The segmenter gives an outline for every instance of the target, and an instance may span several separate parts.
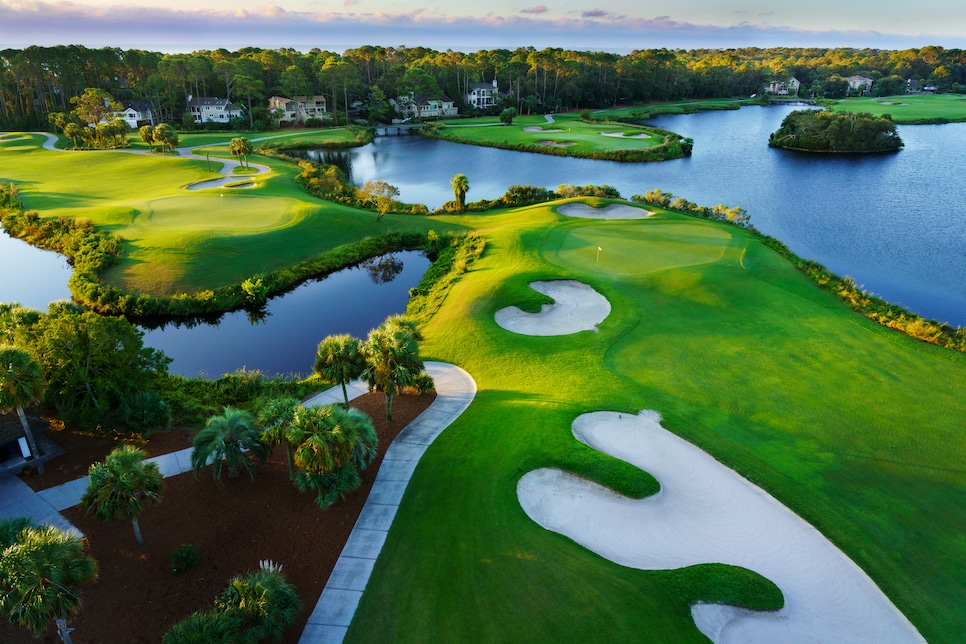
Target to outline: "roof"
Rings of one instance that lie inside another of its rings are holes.
[[[142,100],[127,100],[122,102],[123,107],[126,109],[133,109],[139,112],[146,112],[152,110],[152,105],[150,102]]]
[[[191,106],[201,107],[206,106],[220,107],[226,110],[230,110],[239,109],[227,99],[222,99],[215,97],[193,97],[188,101],[188,105]]]
[[[492,83],[477,82],[469,85],[470,89],[483,89],[496,90]]]

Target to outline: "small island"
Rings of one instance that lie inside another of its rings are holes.
[[[783,121],[781,127],[769,137],[769,146],[799,151],[835,153],[868,153],[897,151],[905,145],[898,134],[895,124],[887,113],[879,118],[868,113],[841,112],[837,113],[821,110],[799,110],[789,114]]]

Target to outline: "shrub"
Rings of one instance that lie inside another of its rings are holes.
[[[183,574],[192,569],[197,563],[200,556],[199,550],[192,544],[184,544],[175,548],[171,553],[169,557],[169,561],[172,573],[177,574]]]

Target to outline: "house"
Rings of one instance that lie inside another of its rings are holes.
[[[801,84],[796,77],[792,77],[786,81],[772,80],[765,88],[765,93],[779,95],[797,94]]]
[[[33,463],[27,460],[32,458],[30,450],[17,413],[0,413],[0,473],[8,471],[20,471],[24,465]]]
[[[390,99],[390,104],[394,107],[397,113],[405,118],[434,118],[457,115],[458,111],[453,100],[444,94],[437,98],[429,99],[412,93],[408,96],[401,96],[394,100]]]
[[[147,101],[137,100],[122,101],[123,111],[114,113],[112,118],[122,118],[132,130],[136,130],[143,125],[156,125],[151,103]]]
[[[269,109],[272,113],[281,108],[283,115],[278,119],[282,123],[303,123],[309,118],[328,118],[326,97],[319,95],[310,97],[304,96],[297,96],[293,99],[276,95],[269,98]]]
[[[495,106],[497,97],[499,94],[497,80],[495,79],[490,83],[474,83],[470,85],[469,91],[465,96],[465,102],[477,109],[486,109]]]
[[[873,84],[873,79],[861,76],[856,75],[844,78],[844,80],[849,83],[849,93],[852,94],[857,93],[861,94],[867,92]]]
[[[189,112],[192,116],[196,124],[202,124],[206,122],[227,123],[233,118],[241,116],[241,109],[229,100],[212,97],[194,97],[189,94],[187,103]]]

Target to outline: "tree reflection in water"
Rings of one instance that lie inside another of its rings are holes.
[[[383,284],[391,282],[403,269],[403,262],[392,253],[378,257],[371,258],[361,263],[372,282],[376,284]]]

